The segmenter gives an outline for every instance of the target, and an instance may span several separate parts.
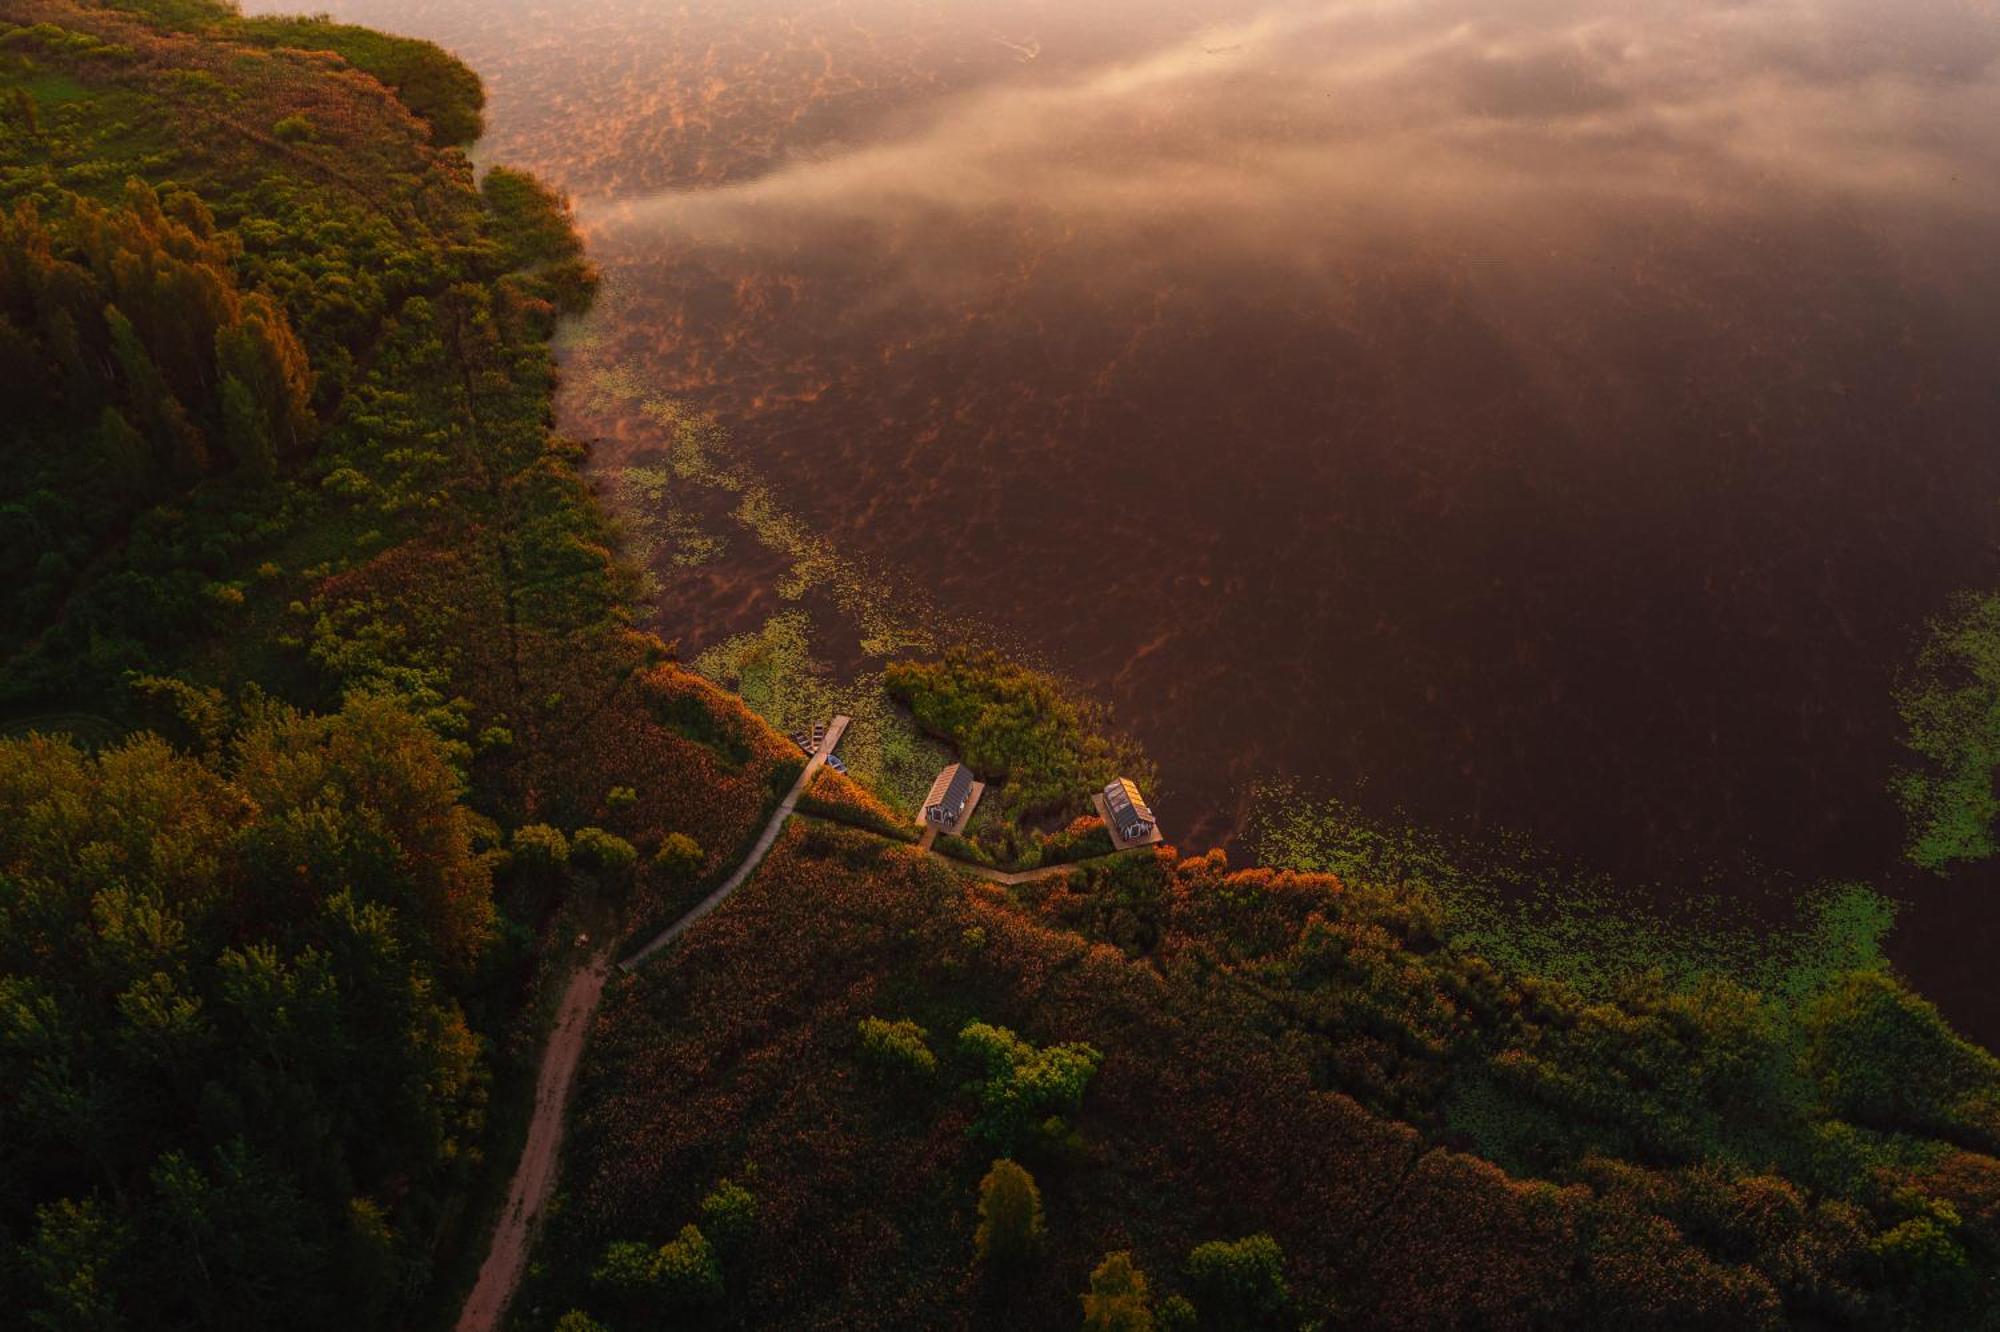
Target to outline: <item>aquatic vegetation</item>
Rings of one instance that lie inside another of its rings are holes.
[[[883,688],[908,707],[921,728],[948,741],[981,778],[1001,783],[990,797],[1014,814],[1054,811],[1074,813],[1089,807],[1089,795],[1117,776],[1127,775],[1147,784],[1153,774],[1134,744],[1111,732],[1107,715],[1057,678],[992,654],[957,650],[938,661],[892,663],[883,674]]]
[[[1921,654],[1897,692],[1897,704],[1905,729],[1904,740],[1919,765],[1896,775],[1891,786],[1907,813],[1910,829],[1909,860],[1926,869],[1939,870],[1955,861],[1982,860],[1994,854],[1996,821],[2000,821],[2000,794],[1996,794],[1996,774],[2000,774],[2000,595],[1966,595],[1950,613],[1931,624]]]
[[[842,682],[813,654],[807,613],[793,609],[776,615],[758,631],[727,640],[705,651],[691,663],[693,670],[741,695],[748,705],[775,728],[789,735],[844,712],[855,719],[841,743],[840,755],[852,775],[895,810],[914,811],[941,765],[949,761],[949,751],[921,733],[907,712],[897,708],[885,692],[880,674],[870,672]]]
[[[1433,831],[1369,820],[1347,804],[1280,784],[1266,784],[1254,804],[1260,814],[1248,834],[1260,862],[1283,868],[1330,872],[1349,882],[1387,885],[1434,898],[1448,919],[1454,944],[1514,970],[1561,980],[1592,996],[1610,995],[1636,978],[1656,971],[1670,985],[1684,988],[1716,975],[1788,999],[1803,999],[1843,972],[1884,966],[1881,945],[1893,922],[1894,904],[1862,884],[1821,885],[1800,895],[1792,905],[1793,924],[1778,930],[1756,915],[1756,903],[1718,893],[1681,895],[1670,912],[1646,909],[1629,887],[1578,873],[1534,852],[1455,844]]]

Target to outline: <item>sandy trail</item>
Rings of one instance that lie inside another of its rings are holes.
[[[555,1023],[538,1073],[532,1121],[487,1258],[456,1324],[457,1332],[493,1332],[498,1328],[527,1262],[535,1225],[553,1189],[565,1121],[565,1109],[593,1015],[608,976],[610,957],[606,946],[575,973],[563,995]]]

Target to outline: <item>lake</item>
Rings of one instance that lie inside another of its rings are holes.
[[[1981,1035],[1994,875],[1979,870],[1942,885],[1895,869],[1901,826],[1883,784],[1900,757],[1891,689],[1926,622],[1956,590],[2000,585],[2000,14],[1989,0],[1548,0],[1339,3],[690,0],[340,0],[335,16],[443,42],[487,80],[490,128],[478,157],[530,167],[572,194],[608,286],[576,350],[564,409],[656,572],[659,629],[690,655],[796,605],[812,614],[815,651],[845,670],[909,633],[987,642],[1059,670],[1101,701],[1160,763],[1156,808],[1183,845],[1230,844],[1279,787],[1478,838],[1508,836],[1670,896],[1684,884],[1870,879],[1908,901],[1898,958]],[[667,522],[620,472],[653,459],[698,415],[718,464]]]

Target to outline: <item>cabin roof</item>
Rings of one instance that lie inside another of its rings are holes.
[[[971,770],[961,763],[953,763],[939,772],[922,806],[927,810],[937,805],[959,803],[968,794],[973,783]]]
[[[1135,820],[1151,825],[1157,823],[1135,784],[1128,779],[1121,777],[1106,785],[1104,792],[1107,807],[1115,824],[1122,827]]]

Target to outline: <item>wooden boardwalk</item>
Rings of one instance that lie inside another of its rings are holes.
[[[745,859],[727,879],[692,909],[618,965],[627,972],[634,970],[655,952],[669,944],[726,900],[747,881],[774,844],[788,818],[795,812],[798,799],[834,750],[851,719],[845,714],[834,717],[823,739],[774,813]]]

